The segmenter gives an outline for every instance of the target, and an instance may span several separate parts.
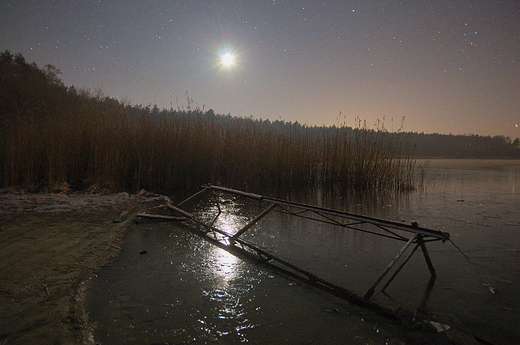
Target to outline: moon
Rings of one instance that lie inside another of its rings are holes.
[[[233,64],[234,60],[234,58],[232,54],[228,52],[226,52],[226,53],[222,55],[222,63],[227,66],[229,66]]]

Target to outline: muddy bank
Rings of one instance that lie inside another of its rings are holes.
[[[163,197],[149,194],[131,195],[124,193],[109,195],[21,194],[0,192],[0,344],[64,344],[91,343],[82,300],[85,287],[84,282],[103,266],[120,250],[119,244],[124,233],[134,225],[132,215],[165,202]],[[124,211],[130,212],[124,221],[117,223],[112,222]]]

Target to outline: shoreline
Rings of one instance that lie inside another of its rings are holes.
[[[0,242],[3,246],[0,255],[0,343],[19,344],[94,344],[84,305],[84,293],[88,288],[89,280],[120,251],[120,244],[124,235],[134,225],[133,218],[136,213],[164,203],[166,197],[154,194],[129,195],[125,193],[101,195],[94,194],[22,194],[0,192]],[[123,212],[130,212],[125,220],[117,223],[113,222]]]

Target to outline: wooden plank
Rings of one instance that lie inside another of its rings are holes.
[[[163,215],[154,214],[138,213],[136,216],[138,217],[155,219],[168,220],[181,221],[186,220],[186,217],[182,217]]]

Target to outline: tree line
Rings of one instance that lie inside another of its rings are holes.
[[[520,139],[517,138],[513,140],[509,137],[499,135],[495,136],[465,135],[411,133],[402,133],[401,135],[417,145],[416,154],[418,157],[429,158],[455,158],[506,159],[520,159]]]

